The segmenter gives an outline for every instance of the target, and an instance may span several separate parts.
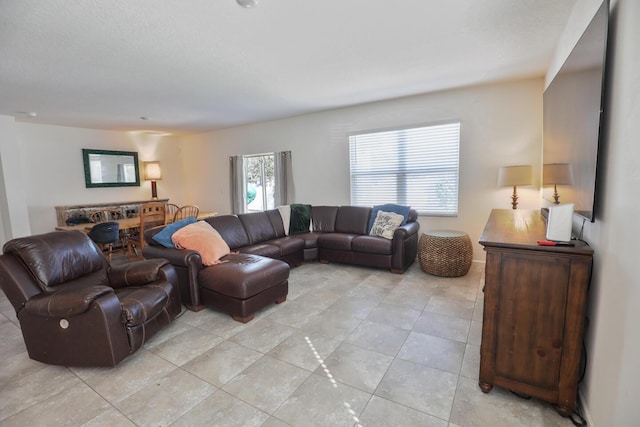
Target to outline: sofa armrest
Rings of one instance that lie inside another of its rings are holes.
[[[392,243],[392,252],[391,271],[397,273],[403,273],[415,260],[417,253],[418,237],[418,233],[420,226],[418,222],[410,222],[395,230]]]
[[[68,317],[84,313],[88,310],[92,303],[101,296],[114,292],[112,288],[101,285],[89,286],[91,287],[80,288],[64,289],[50,293],[45,293],[37,295],[28,300],[23,309],[34,315],[49,317]]]
[[[150,283],[159,279],[159,273],[162,267],[169,264],[169,261],[165,259],[151,259],[114,266],[108,271],[108,277],[110,284],[113,288],[118,288],[132,286],[141,286]]]
[[[205,267],[202,263],[202,259],[199,252],[194,250],[167,248],[162,246],[150,245],[144,247],[142,251],[143,256],[148,259],[161,258],[168,260],[175,269],[177,274],[177,281],[180,291],[182,302],[191,310],[200,306],[200,299],[198,277],[199,272]]]

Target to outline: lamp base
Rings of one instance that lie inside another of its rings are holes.
[[[557,205],[557,204],[561,203],[559,201],[559,195],[557,191],[557,186],[558,185],[554,184],[554,189],[553,198],[554,202],[553,203]]]
[[[516,187],[514,184],[513,189],[513,193],[511,197],[512,201],[512,209],[517,209],[518,201],[518,197]]]
[[[158,200],[157,191],[157,184],[155,180],[153,180],[151,181],[152,199],[156,200],[157,198]]]

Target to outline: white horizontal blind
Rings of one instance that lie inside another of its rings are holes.
[[[423,127],[349,136],[350,152],[351,205],[369,206],[387,203],[394,203],[411,206],[423,215],[456,215],[458,207],[458,187],[460,122]]]

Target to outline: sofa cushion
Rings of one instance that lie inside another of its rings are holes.
[[[390,204],[377,205],[372,208],[368,223],[367,234],[369,233],[376,219],[378,211],[392,212],[403,216],[403,220],[400,225],[406,224],[409,218],[409,214],[411,209],[409,206],[406,206],[395,204],[388,203]]]
[[[338,208],[337,206],[313,206],[312,209],[311,217],[313,224],[313,231],[318,232],[326,232],[330,233],[335,231],[335,225]]]
[[[267,243],[259,243],[252,245],[250,245],[237,249],[241,253],[259,255],[264,257],[273,258],[277,259],[281,257],[281,250],[278,246]]]
[[[246,299],[258,294],[288,279],[290,267],[286,262],[249,254],[230,254],[224,258],[224,263],[205,268],[199,272],[198,279],[200,286],[217,292],[221,294],[240,299]]]
[[[288,255],[297,252],[301,252],[304,248],[305,244],[304,240],[300,238],[299,239],[297,234],[296,236],[290,236],[269,240],[267,244],[278,246],[280,249],[281,256]]]
[[[295,204],[291,205],[291,213],[289,229],[289,235],[309,232],[311,223],[311,205]]]
[[[325,234],[320,234],[318,238],[318,246],[322,248],[328,249],[348,251],[352,249],[351,244],[352,240],[358,236],[353,234],[337,233],[327,233]]]
[[[278,209],[274,209],[265,211],[270,220],[275,232],[276,237],[282,237],[286,236],[285,230],[282,217],[280,214]],[[287,233],[288,231],[288,222],[287,224]]]
[[[205,219],[211,226],[219,232],[222,237],[232,250],[241,247],[246,246],[250,244],[249,236],[248,236],[242,223],[236,215],[221,215],[210,217]]]
[[[261,211],[262,212],[255,212],[237,215],[242,223],[249,238],[251,244],[261,243],[276,237],[276,234],[270,219],[265,212]]]
[[[401,224],[404,218],[403,216],[392,212],[378,211],[375,221],[371,229],[369,234],[372,236],[377,236],[382,237],[389,240],[393,239],[393,235],[395,231]]]
[[[321,233],[314,232],[310,232],[308,233],[304,233],[298,234],[294,237],[304,240],[304,249],[310,249],[317,248],[318,244],[318,238],[320,234]]]
[[[352,251],[359,252],[375,254],[390,255],[392,254],[392,241],[384,238],[373,236],[356,236],[351,243]]]
[[[167,225],[159,232],[152,237],[155,241],[163,246],[170,248],[175,248],[175,245],[171,239],[174,233],[185,226],[196,222],[196,218],[193,216],[184,219]]]
[[[218,232],[208,223],[204,221],[198,221],[198,222],[188,225],[180,229],[173,234],[172,239],[177,248],[182,248],[199,251],[203,264],[208,266],[219,263],[221,257],[230,253],[230,248]]]
[[[367,207],[349,206],[340,206],[336,215],[335,232],[352,234],[367,235],[369,230],[368,227],[368,222],[371,208]]]

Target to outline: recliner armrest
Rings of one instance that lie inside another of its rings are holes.
[[[63,289],[55,292],[39,294],[33,297],[26,302],[24,309],[33,314],[41,316],[60,317],[67,317],[85,313],[96,299],[101,296],[113,292],[112,288],[101,285],[96,285],[84,288]]]
[[[159,272],[163,266],[168,265],[169,261],[165,259],[149,259],[141,261],[114,266],[108,270],[108,277],[110,284],[113,288],[118,288],[132,286],[141,286],[152,282],[159,279]]]

